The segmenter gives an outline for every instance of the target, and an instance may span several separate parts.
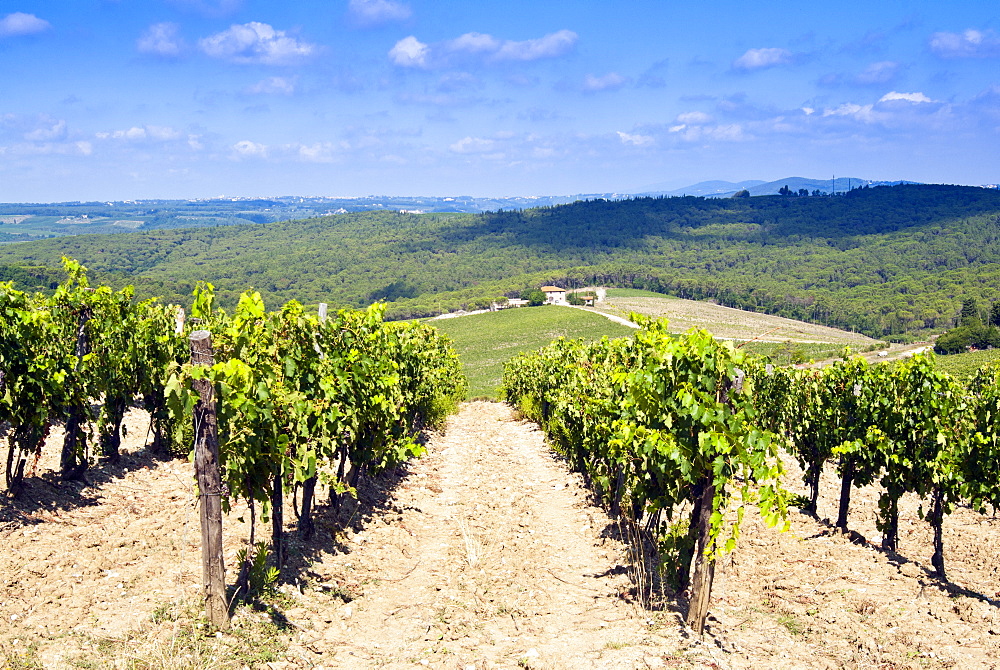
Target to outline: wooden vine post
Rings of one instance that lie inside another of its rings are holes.
[[[209,623],[214,629],[227,630],[230,624],[225,592],[225,578],[222,541],[221,478],[219,467],[218,429],[213,383],[208,379],[192,379],[192,387],[200,397],[194,409],[195,449],[195,471],[200,500],[200,511],[203,570],[203,596]],[[213,365],[213,352],[210,332],[198,329],[189,336],[192,364]]]
[[[697,523],[697,539],[694,560],[694,573],[691,584],[691,597],[686,622],[698,636],[702,635],[707,617],[710,601],[715,569],[715,559],[705,553],[710,538],[711,530],[710,518],[712,514],[716,488],[711,471],[699,484],[701,491],[700,498],[695,502],[700,514],[691,521]]]

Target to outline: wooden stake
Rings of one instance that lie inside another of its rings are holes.
[[[694,574],[691,585],[691,598],[686,622],[698,635],[702,635],[709,607],[715,567],[715,560],[705,553],[711,530],[710,520],[713,510],[715,487],[710,475],[703,481],[699,518],[691,520],[697,524],[697,541],[694,558],[695,563]]]
[[[203,573],[203,597],[209,622],[212,627],[219,630],[228,630],[230,622],[225,592],[225,577],[223,553],[221,500],[222,488],[219,467],[218,429],[213,384],[208,379],[194,379],[191,384],[200,397],[194,409],[195,449],[195,469],[200,501]],[[209,365],[213,364],[213,352],[210,333],[204,329],[190,334],[191,359],[194,364]]]

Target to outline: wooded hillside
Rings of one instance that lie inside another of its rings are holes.
[[[965,296],[989,303],[1000,296],[1000,191],[972,187],[905,185],[860,189],[835,197],[772,196],[734,199],[646,198],[618,201],[597,200],[545,208],[466,215],[364,212],[272,224],[79,236],[0,247],[0,265],[57,266],[61,255],[77,258],[107,282],[136,284],[138,295],[157,295],[185,303],[196,280],[213,281],[224,306],[249,286],[259,290],[270,304],[295,300],[357,306],[387,299],[393,317],[423,316],[484,302],[543,283],[561,283],[569,288],[595,282],[648,289],[847,328],[882,338],[951,326]]]

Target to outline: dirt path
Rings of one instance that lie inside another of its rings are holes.
[[[287,513],[290,563],[275,612],[239,611],[231,635],[206,637],[197,624],[200,553],[191,468],[187,461],[156,462],[145,450],[146,419],[138,412],[130,416],[126,453],[119,465],[94,468],[87,486],[60,483],[51,471],[57,466],[59,434],[53,435],[45,457],[17,503],[0,499],[0,668],[170,668],[228,670],[439,667],[454,670],[509,668],[837,668],[841,669],[1000,668],[1000,557],[995,550],[1000,520],[960,507],[945,520],[946,557],[951,583],[929,574],[930,531],[919,515],[919,500],[908,495],[901,504],[901,555],[878,552],[876,488],[855,490],[850,527],[868,539],[853,543],[821,521],[793,512],[790,532],[769,530],[749,511],[736,553],[720,561],[705,642],[688,639],[670,600],[663,611],[642,610],[633,602],[627,556],[608,517],[591,503],[577,476],[552,455],[535,425],[518,420],[507,405],[465,403],[443,434],[431,437],[427,455],[396,473],[361,487],[361,504],[339,511],[320,505],[317,537],[307,545],[296,540],[293,514]],[[225,519],[226,559],[231,584],[236,551],[246,544],[245,509],[236,508]],[[821,515],[834,517],[840,488],[828,467],[820,500]],[[793,463],[788,488],[803,492]]]
[[[711,667],[712,650],[690,650],[673,612],[650,614],[632,603],[623,545],[608,536],[614,531],[604,512],[590,505],[575,476],[553,457],[535,425],[516,420],[507,405],[468,402],[393,488],[362,491],[363,508],[354,519],[337,518],[328,507],[320,507],[318,538],[307,546],[297,541],[289,525],[291,567],[280,610],[287,633],[278,665],[246,665],[256,668],[395,668],[428,666],[446,668],[588,668]],[[60,435],[52,435],[38,477],[29,479],[18,503],[0,502],[0,653],[9,661],[28,646],[41,668],[121,666],[107,654],[147,656],[169,652],[144,649],[156,641],[173,649],[186,634],[170,613],[196,609],[200,567],[198,516],[193,506],[192,469],[186,461],[155,462],[144,450],[144,418],[138,412],[129,418],[129,437],[121,465],[92,471],[90,486],[59,483],[54,475]],[[236,552],[247,540],[246,509],[236,508],[225,519],[227,579],[232,583]],[[173,667],[244,667],[212,664],[212,650],[161,661]]]
[[[667,626],[657,623],[625,598],[630,586],[621,544],[602,537],[609,523],[601,511],[589,505],[586,496],[562,464],[553,459],[534,425],[513,420],[509,407],[494,403],[467,403],[395,493],[393,511],[351,538],[349,554],[329,555],[311,569],[332,580],[345,577],[363,586],[363,595],[341,607],[330,622],[318,626],[302,643],[337,668],[408,667],[418,664],[449,668],[514,668],[518,667],[605,668],[661,667],[686,645],[671,614]],[[293,620],[314,621],[328,605],[328,598],[316,593],[303,597]]]

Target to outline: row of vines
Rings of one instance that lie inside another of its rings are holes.
[[[985,366],[965,385],[934,366],[934,357],[918,355],[899,362],[869,365],[861,358],[840,361],[822,370],[799,370],[788,368],[766,368],[757,375],[763,426],[781,436],[801,467],[808,494],[801,502],[803,511],[816,515],[821,474],[831,463],[842,484],[836,526],[847,532],[852,488],[876,484],[880,491],[877,523],[884,551],[898,551],[899,502],[904,494],[916,494],[923,501],[919,513],[933,528],[934,546],[931,562],[939,577],[946,578],[942,526],[945,516],[961,503],[983,513],[1000,508],[1000,434],[1000,367]]]
[[[117,459],[125,411],[137,406],[149,411],[154,448],[164,454],[187,455],[192,449],[196,381],[209,380],[216,396],[221,490],[201,495],[220,495],[224,510],[240,499],[249,504],[252,529],[259,509],[263,520],[273,522],[272,549],[277,566],[282,565],[282,496],[294,489],[300,533],[307,538],[313,531],[312,513],[317,484],[329,486],[334,504],[353,492],[361,473],[382,471],[422,452],[418,436],[424,428],[439,425],[465,394],[465,380],[448,339],[423,323],[385,323],[381,304],[362,311],[343,310],[329,317],[309,312],[293,300],[277,311],[267,312],[258,293],[244,293],[232,315],[215,308],[211,284],[199,284],[189,320],[178,319],[178,308],[153,301],[135,302],[129,289],[117,292],[103,286],[89,287],[84,267],[66,260],[67,279],[52,295],[26,294],[0,283],[0,429],[7,432],[6,482],[14,493],[40,455],[52,425],[65,427],[60,469],[64,478],[81,478],[94,456]],[[188,338],[195,329],[209,332],[214,351],[211,360],[193,360]]]
[[[223,509],[228,510],[232,500],[241,499],[250,504],[252,545],[257,504],[272,524],[272,548],[277,566],[284,562],[281,535],[284,496],[292,486],[302,502],[295,510],[300,534],[307,540],[313,532],[312,510],[317,484],[329,486],[333,504],[354,493],[360,474],[381,472],[424,452],[418,438],[422,429],[439,426],[465,395],[466,383],[449,340],[431,326],[413,322],[383,322],[384,306],[377,304],[365,310],[342,310],[330,318],[308,313],[294,300],[275,312],[267,312],[258,293],[245,293],[231,315],[214,308],[211,286],[203,284],[195,291],[192,313],[200,328],[211,333],[214,357],[211,362],[195,361],[171,372],[164,387],[170,418],[189,427],[198,398],[194,381],[207,379],[217,391],[219,443]]]
[[[81,479],[91,460],[91,447],[96,443],[102,456],[117,460],[124,415],[129,407],[139,406],[150,412],[155,449],[166,454],[173,450],[176,437],[166,406],[163,390],[169,368],[178,365],[186,354],[185,341],[174,334],[174,309],[151,301],[135,303],[130,289],[114,292],[106,286],[90,287],[83,267],[73,261],[66,261],[67,278],[51,296],[24,293],[0,283],[0,426],[8,431],[5,475],[8,491],[17,492],[29,464],[37,463],[51,427],[60,423],[66,428],[60,461],[63,478]]]
[[[934,528],[935,548],[931,563],[944,579],[942,520],[959,503],[983,512],[1000,507],[1000,442],[996,425],[1000,406],[1000,368],[985,368],[966,386],[934,368],[933,357],[916,356],[900,362],[869,365],[862,359],[846,359],[824,369],[777,368],[701,331],[670,335],[664,322],[631,315],[642,326],[634,338],[593,342],[558,340],[542,350],[513,358],[504,369],[503,394],[527,417],[540,423],[552,444],[584,478],[613,515],[627,520],[641,541],[656,547],[666,579],[678,590],[689,589],[688,624],[700,632],[704,626],[716,557],[734,549],[747,503],[753,503],[769,526],[787,525],[789,504],[816,515],[820,476],[831,463],[843,481],[838,526],[846,530],[852,488],[872,484],[881,486],[879,523],[885,550],[897,551],[898,502],[905,493],[916,493],[929,507],[920,511]],[[782,486],[784,449],[800,463],[809,496],[791,496]]]
[[[701,330],[677,337],[669,333],[664,322],[631,315],[642,326],[633,338],[586,343],[560,339],[538,352],[517,356],[505,366],[503,388],[506,399],[543,426],[555,448],[563,453],[610,509],[612,516],[624,516],[640,534],[659,546],[660,554],[668,559],[668,577],[679,590],[689,586],[692,594],[687,623],[701,633],[707,614],[716,555],[734,549],[745,504],[755,502],[770,525],[787,524],[786,496],[779,485],[783,470],[774,434],[759,427],[763,422],[754,399],[753,380],[745,375],[746,356]]]

